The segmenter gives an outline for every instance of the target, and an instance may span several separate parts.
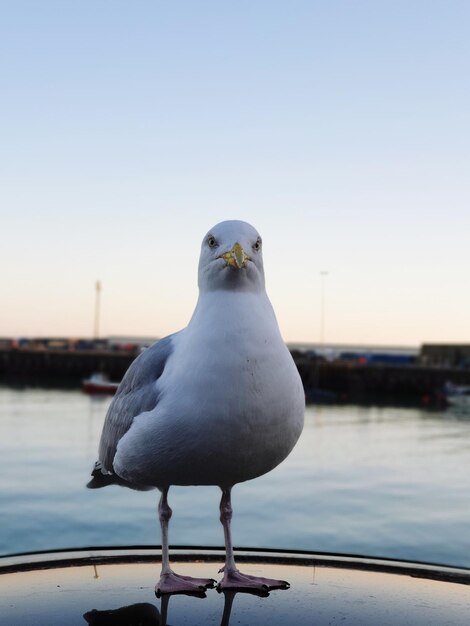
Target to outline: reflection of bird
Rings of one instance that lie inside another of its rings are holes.
[[[160,613],[154,605],[147,603],[139,603],[111,610],[98,610],[94,609],[84,614],[84,618],[90,626],[169,626],[167,619],[169,602],[171,597],[168,593],[161,596],[161,609]],[[224,596],[224,607],[220,626],[229,626],[233,603],[235,597],[239,591],[230,589],[222,592]],[[253,594],[259,597],[268,597],[269,593],[266,589],[260,590],[250,589],[242,592]],[[203,591],[199,593],[188,593],[192,596],[207,597]]]
[[[83,616],[86,622],[91,626],[163,626],[163,622],[161,621],[159,612],[154,605],[147,603],[140,603],[111,610],[98,610],[94,609],[84,614]]]
[[[170,567],[168,556],[168,523],[172,513],[166,499],[170,485],[218,485],[222,490],[220,515],[225,537],[226,559],[220,588],[273,588],[286,585],[281,581],[243,575],[235,566],[230,529],[232,486],[270,471],[290,453],[303,428],[304,394],[299,374],[281,337],[274,313],[265,290],[261,240],[255,229],[245,222],[229,221],[217,225],[203,238],[198,277],[200,294],[193,316],[185,329],[161,340],[142,353],[129,368],[110,406],[103,428],[97,462],[89,486],[96,487],[117,483],[140,489],[157,487],[161,492],[159,512],[162,534],[162,573],[156,590],[161,593],[185,592],[212,585],[212,579],[197,579],[176,575]]]

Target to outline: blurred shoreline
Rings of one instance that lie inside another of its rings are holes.
[[[446,363],[427,363],[415,353],[406,352],[402,349],[372,352],[368,349],[342,351],[331,358],[331,348],[324,348],[323,353],[311,349],[303,351],[291,349],[291,353],[301,376],[305,391],[307,402],[327,403],[377,404],[387,406],[408,406],[439,407],[445,405],[444,386],[449,381],[458,385],[470,385],[470,369]],[[105,344],[103,339],[100,344],[74,349],[58,344],[53,345],[0,347],[0,384],[75,389],[82,387],[86,379],[98,373],[110,380],[119,382],[132,362],[146,347],[140,343]]]

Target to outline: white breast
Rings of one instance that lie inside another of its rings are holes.
[[[178,337],[174,350],[158,383],[160,398],[155,410],[137,417],[128,433],[119,444],[115,462],[115,470],[129,480],[160,486],[168,484],[213,484],[227,486],[256,477],[272,469],[290,453],[303,428],[304,394],[300,378],[290,355],[282,340],[272,308],[266,294],[227,292],[211,292],[201,297],[190,324]]]

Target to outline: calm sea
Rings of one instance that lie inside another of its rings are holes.
[[[270,474],[235,488],[233,496],[234,516],[233,525],[234,541],[237,546],[300,549],[411,559],[470,567],[470,419],[461,413],[350,406],[308,407],[304,434],[291,456]],[[156,512],[158,491],[139,493],[116,487],[92,491],[85,488],[95,456],[109,398],[93,399],[78,391],[22,390],[0,388],[0,550],[2,554],[73,547],[160,544]],[[170,490],[170,503],[174,511],[169,538],[173,545],[222,546],[223,540],[218,515],[218,488],[177,488]]]

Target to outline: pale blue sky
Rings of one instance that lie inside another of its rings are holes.
[[[236,217],[251,222],[262,233],[268,289],[286,341],[318,341],[320,337],[320,270],[326,270],[325,335],[326,342],[418,345],[424,341],[470,341],[469,239],[470,233],[470,142],[469,119],[470,4],[466,1],[236,1],[43,1],[0,0],[0,246],[1,280],[0,335],[91,335],[95,279],[103,281],[101,333],[161,336],[186,325],[197,297],[196,269],[201,237],[215,222]]]

